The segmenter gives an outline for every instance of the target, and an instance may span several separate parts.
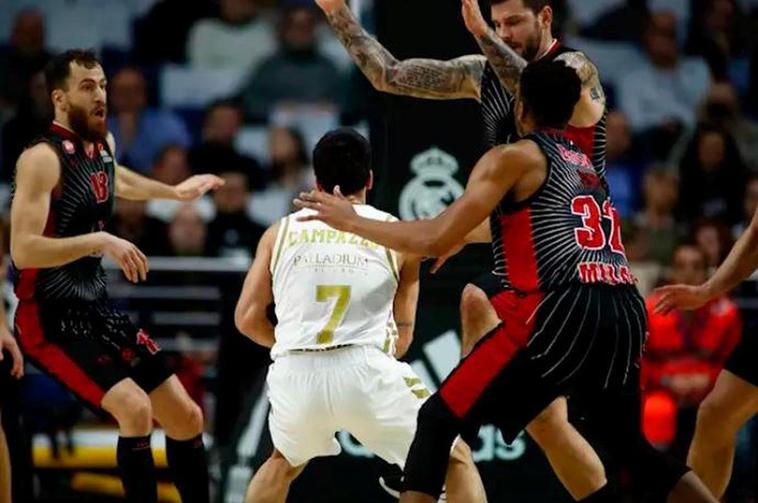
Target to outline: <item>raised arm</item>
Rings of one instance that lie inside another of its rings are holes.
[[[302,194],[296,202],[297,206],[314,210],[314,215],[301,217],[301,220],[320,220],[335,228],[356,234],[374,242],[401,252],[430,257],[438,257],[444,255],[464,240],[467,235],[483,222],[526,171],[537,168],[545,162],[537,147],[527,140],[514,145],[494,147],[474,167],[464,194],[435,219],[405,222],[383,222],[363,218],[357,215],[349,202],[341,197],[320,192]]]
[[[395,353],[396,358],[402,358],[407,352],[412,342],[416,317],[420,285],[420,257],[414,256],[406,256],[403,261],[400,272],[399,283],[393,306],[394,316],[398,332],[398,337]]]
[[[485,64],[485,58],[477,55],[464,56],[447,61],[428,59],[410,59],[399,61],[376,40],[363,29],[344,0],[317,0],[337,36],[360,69],[377,90],[394,94],[430,99],[441,99],[480,98],[481,79]]]
[[[462,15],[467,28],[474,37],[486,58],[495,71],[502,85],[512,93],[517,89],[521,73],[527,64],[526,60],[508,46],[486,22],[481,12],[478,0],[462,0]]]
[[[235,324],[239,331],[258,344],[270,348],[275,344],[274,327],[267,315],[267,309],[274,301],[272,287],[271,265],[272,253],[279,227],[278,223],[270,227],[260,239],[253,264],[245,280],[242,292],[235,310]]]

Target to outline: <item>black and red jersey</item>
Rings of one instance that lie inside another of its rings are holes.
[[[487,147],[490,148],[496,145],[512,143],[518,140],[514,111],[515,107],[515,98],[513,94],[503,87],[493,67],[487,62],[481,83],[481,107],[484,125],[484,134]],[[605,176],[606,148],[606,127],[607,111],[596,125],[578,128],[570,125],[563,134],[574,142],[589,157],[599,174]],[[563,54],[577,51],[555,41],[553,45],[543,58],[552,60]]]
[[[492,241],[496,275],[500,278],[503,289],[524,292],[549,291],[571,283],[634,284],[621,239],[620,216],[611,203],[604,177],[595,168],[586,154],[560,131],[544,131],[528,135],[525,139],[535,142],[547,159],[547,177],[540,189],[527,200],[515,203],[507,194],[491,216]]]
[[[78,135],[56,124],[52,124],[49,131],[33,142],[30,146],[45,142],[56,152],[60,161],[60,181],[52,192],[49,214],[44,232],[44,236],[60,238],[72,237],[103,230],[111,217],[114,205],[115,165],[113,155],[105,141],[86,144]],[[90,301],[106,297],[106,276],[101,264],[101,256],[85,257],[60,267],[18,270],[14,267],[14,280],[16,293],[20,300],[81,300]]]

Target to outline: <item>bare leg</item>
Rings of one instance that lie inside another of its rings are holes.
[[[667,500],[668,503],[718,503],[718,501],[710,492],[694,472],[688,472],[679,482],[674,488]]]
[[[497,327],[500,321],[485,292],[478,287],[472,284],[467,284],[463,291],[461,296],[460,311],[462,327],[462,356],[465,357],[469,354],[478,341],[488,333]]]
[[[731,477],[737,434],[741,427],[758,412],[758,388],[727,371],[721,371],[714,388],[701,405],[699,409],[695,433],[689,453],[688,464],[717,498],[723,497]]]
[[[541,448],[547,457],[557,477],[575,500],[581,500],[596,492],[606,485],[607,481],[604,467],[600,459],[592,447],[568,421],[567,405],[564,397],[556,400],[528,425],[527,430],[530,435]]]
[[[409,491],[402,493],[399,502],[402,503],[438,503],[433,497],[426,494],[412,491]]]
[[[459,439],[452,451],[446,477],[447,500],[451,503],[486,503],[487,499],[486,493],[479,473],[473,461],[472,454],[469,448],[464,441]]]
[[[6,438],[3,429],[0,423],[0,503],[11,503],[11,473],[10,458]]]
[[[295,480],[306,466],[293,467],[282,455],[279,451],[275,450],[270,457],[258,470],[251,481],[247,491],[245,503],[285,503],[291,483]]]

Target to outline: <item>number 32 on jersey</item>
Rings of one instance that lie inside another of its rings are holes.
[[[583,248],[590,250],[602,250],[607,244],[613,252],[624,255],[625,251],[621,238],[620,216],[608,198],[603,203],[602,208],[593,196],[587,195],[574,197],[571,204],[572,213],[582,218],[583,227],[575,229],[575,236],[578,244]],[[602,225],[604,218],[610,220],[611,224],[610,236],[607,237]]]

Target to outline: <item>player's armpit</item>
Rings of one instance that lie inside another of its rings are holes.
[[[270,348],[275,344],[274,328],[267,314],[268,306],[274,302],[272,287],[271,263],[274,244],[278,233],[279,223],[270,226],[259,241],[255,258],[250,270],[245,280],[243,288],[235,310],[235,324],[238,330],[258,344]]]
[[[427,59],[411,59],[399,61],[374,38],[363,29],[348,6],[343,6],[326,13],[327,18],[339,38],[357,65],[376,89],[390,93],[429,99],[454,99],[467,98],[480,99],[481,80],[485,65],[485,57],[476,55],[466,56],[447,61]]]

